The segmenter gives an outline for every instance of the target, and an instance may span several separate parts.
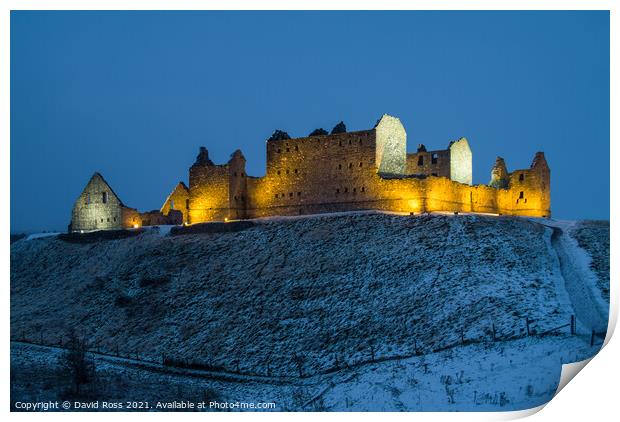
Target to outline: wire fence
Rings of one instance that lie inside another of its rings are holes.
[[[156,360],[136,352],[121,351],[117,344],[113,350],[104,349],[97,343],[88,347],[86,351],[93,354],[132,361],[162,367],[194,370],[211,373],[263,378],[289,378],[293,377],[306,378],[317,375],[330,374],[370,364],[405,359],[443,351],[465,345],[510,341],[530,337],[543,337],[561,335],[564,330],[572,336],[577,335],[577,321],[575,315],[570,315],[570,322],[540,331],[536,328],[537,322],[527,317],[523,320],[524,326],[519,326],[509,334],[503,334],[498,331],[494,323],[489,326],[488,334],[475,338],[466,337],[463,330],[459,330],[452,338],[457,337],[456,341],[433,347],[425,347],[414,339],[412,352],[389,355],[378,355],[376,348],[370,344],[366,356],[356,360],[348,360],[335,354],[331,366],[312,372],[306,370],[304,356],[293,353],[291,357],[291,364],[297,369],[295,374],[274,374],[269,361],[265,365],[265,369],[261,373],[241,371],[239,359],[232,362],[233,367],[228,367],[194,359],[190,359],[162,353],[161,358]],[[66,350],[71,350],[71,340],[67,340],[66,336],[60,336],[57,342],[44,341],[42,331],[32,338],[27,338],[24,330],[15,341],[23,343]],[[597,332],[592,330],[590,334],[590,346],[601,344],[604,340],[606,332]]]

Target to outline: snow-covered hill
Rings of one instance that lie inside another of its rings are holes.
[[[11,339],[25,339],[45,344],[56,344],[73,329],[103,352],[137,355],[141,358],[160,362],[163,356],[220,370],[250,375],[311,379],[348,370],[362,372],[372,362],[407,362],[419,369],[420,360],[446,350],[488,350],[488,346],[477,346],[526,335],[528,320],[531,335],[569,323],[574,310],[565,286],[551,239],[552,230],[538,222],[520,218],[471,215],[452,216],[440,215],[408,216],[364,213],[346,215],[257,221],[254,226],[237,232],[163,236],[152,230],[131,238],[82,244],[51,238],[20,240],[11,246]],[[555,340],[538,346],[541,356],[587,357],[589,345],[570,356]],[[353,387],[349,378],[337,385],[348,398],[370,397],[363,383]],[[527,341],[500,342],[514,361],[519,353],[526,356]],[[399,372],[384,366],[388,379]],[[589,334],[590,327],[579,324],[580,333]],[[451,387],[445,379],[438,384],[448,392]],[[398,391],[407,385],[415,390],[415,383],[401,382]],[[523,385],[522,398],[533,393]],[[332,390],[331,402],[340,397]],[[415,408],[407,398],[405,408]],[[449,382],[456,383],[458,370]],[[521,346],[511,350],[512,342]]]

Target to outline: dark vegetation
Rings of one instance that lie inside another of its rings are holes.
[[[17,241],[26,237],[26,234],[22,233],[18,233],[20,234],[11,234],[10,237],[10,244],[12,244]]]
[[[143,233],[146,229],[135,229],[133,230],[119,230],[99,231],[84,233],[80,233],[76,232],[72,233],[63,233],[57,236],[59,239],[67,242],[80,244],[93,243],[105,240],[113,240],[124,239],[137,236]]]
[[[64,398],[96,398],[96,392],[92,385],[95,378],[96,370],[93,358],[88,354],[88,345],[84,339],[80,339],[74,332],[72,332],[67,346],[67,350],[60,360],[61,365],[66,372],[68,383],[69,384],[64,394]]]
[[[245,230],[255,226],[255,222],[242,220],[241,221],[217,222],[195,224],[188,226],[179,226],[171,228],[171,234],[174,235],[201,234],[199,233],[220,233],[237,232]]]
[[[199,378],[178,377],[169,374],[164,370],[150,370],[138,365],[132,367],[121,364],[113,365],[102,365],[96,355],[85,351],[86,343],[79,339],[67,350],[52,349],[40,350],[27,345],[11,345],[11,410],[21,410],[14,407],[15,402],[58,401],[104,402],[148,401],[151,405],[159,401],[165,402],[189,400],[193,402],[222,400],[221,383]]]

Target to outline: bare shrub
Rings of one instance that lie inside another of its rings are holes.
[[[526,394],[528,397],[532,397],[534,394],[534,387],[531,385],[527,385],[526,390]]]
[[[312,401],[312,407],[313,411],[318,412],[325,412],[329,410],[324,401],[323,397],[319,397]]]
[[[444,375],[440,377],[440,382],[444,385],[449,404],[454,404],[455,402],[454,397],[455,391],[456,390],[450,386],[453,384],[453,378],[449,375]]]
[[[130,296],[123,293],[120,293],[115,299],[115,305],[121,307],[128,307],[133,306],[135,302],[134,298]]]
[[[96,370],[94,360],[88,355],[86,342],[78,337],[75,332],[71,332],[69,338],[68,349],[60,359],[60,363],[66,371],[71,384],[68,393],[73,396],[80,397],[85,393],[83,386],[90,384],[94,381]]]

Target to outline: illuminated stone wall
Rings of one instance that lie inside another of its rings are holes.
[[[386,179],[379,178],[374,209],[404,212],[434,212],[438,211],[457,212],[471,212],[540,217],[550,217],[551,213],[550,207],[549,170],[543,157],[539,165],[526,170],[520,170],[510,173],[509,189],[498,189],[484,185],[470,185],[456,182],[444,177],[408,178]]]
[[[454,181],[470,185],[472,184],[472,153],[467,140],[464,138],[460,138],[460,139],[451,143],[449,148],[450,154],[450,174],[449,178]]]
[[[166,199],[160,210],[162,215],[167,216],[171,210],[177,210],[181,212],[183,216],[182,221],[185,222],[189,222],[189,198],[190,196],[189,189],[183,182],[179,182],[175,188],[171,193]]]
[[[473,212],[544,217],[550,216],[549,197],[549,171],[543,158],[536,167],[509,173],[509,189],[499,189],[484,185],[470,185],[453,181],[445,177],[388,177],[379,175],[376,171],[361,171],[356,174],[341,171],[354,171],[353,167],[345,167],[329,160],[321,165],[316,164],[322,170],[309,177],[303,177],[303,160],[287,157],[270,162],[274,165],[264,178],[246,177],[249,207],[246,211],[245,218],[285,215],[294,215],[357,210],[381,210],[401,212]],[[272,148],[284,147],[279,154],[286,150],[286,141],[279,141]],[[295,150],[290,147],[295,140],[288,140],[289,150],[302,153],[302,148]],[[287,174],[283,162],[292,166]],[[303,190],[301,195],[294,194],[298,188]],[[365,154],[360,150],[359,157]],[[348,137],[340,136],[344,141]]]
[[[375,127],[376,147],[376,162],[378,172],[382,174],[398,175],[405,176],[407,168],[406,154],[406,132],[402,124],[398,118],[384,114]]]
[[[472,185],[456,182],[444,177],[383,177],[375,172],[361,178],[366,189],[362,194],[349,191],[342,201],[334,200],[329,191],[335,188],[327,182],[325,185],[324,196],[317,195],[316,201],[299,204],[294,201],[288,204],[275,207],[257,207],[249,211],[248,217],[303,214],[355,210],[381,210],[401,212],[471,212],[542,217],[550,217],[550,173],[543,156],[534,162],[531,169],[515,171],[509,175],[508,188],[500,189],[485,185]],[[269,202],[269,197],[263,193],[269,188],[266,178],[248,178],[248,192],[256,192],[257,197],[265,196],[264,203]]]
[[[291,139],[271,140],[266,143],[267,153],[267,162],[266,175],[261,178],[252,177],[247,179],[248,203],[248,217],[271,215],[295,215],[318,212],[328,212],[370,206],[360,204],[372,200],[372,184],[376,176],[375,153],[375,134],[373,130]]]
[[[508,172],[505,163],[504,159],[501,157],[497,157],[494,165],[491,172],[491,179],[489,183],[490,187],[506,189],[509,184]]]
[[[142,213],[135,209],[125,206],[100,174],[95,172],[75,203],[72,214],[72,220],[69,231],[112,230],[126,228],[136,228],[144,226],[166,224],[183,224],[183,214],[180,210],[169,210],[165,215],[159,210],[155,210]]]
[[[108,230],[127,228],[135,228],[143,226],[144,215],[140,214],[136,209],[125,206],[106,181],[99,173],[95,173],[91,178],[75,203],[72,212],[72,219],[69,230],[75,232],[79,231]],[[158,211],[153,211],[145,214],[159,215],[160,219],[148,219],[146,225],[153,224],[163,224],[159,221],[181,221],[183,216],[179,213],[178,215],[165,217]]]
[[[404,212],[476,212],[545,217],[550,217],[550,171],[543,153],[537,153],[530,168],[508,173],[504,162],[499,156],[492,170],[490,186],[482,185],[472,186],[472,152],[465,137],[451,143],[446,150],[427,151],[421,144],[416,153],[406,153],[406,132],[399,119],[384,114],[372,130],[327,134],[315,130],[314,136],[292,139],[279,130],[266,143],[267,164],[265,177],[248,176],[245,169],[246,161],[240,150],[235,151],[226,164],[216,165],[209,158],[207,148],[201,147],[195,163],[189,169],[189,188],[180,182],[166,200],[160,210],[141,214],[137,210],[124,206],[100,174],[95,173],[76,202],[72,214],[71,231],[126,228],[152,224],[178,224],[285,215],[296,215],[357,210],[380,210]]]
[[[509,185],[509,189],[498,189],[498,208],[500,213],[507,214],[525,216],[537,216],[548,217],[551,215],[550,198],[550,170],[543,153],[539,151],[535,156],[531,166],[529,169],[516,170],[508,174]]]
[[[416,153],[408,153],[406,156],[406,175],[421,175],[441,177],[445,177],[454,181],[470,185],[472,184],[472,153],[466,138],[462,138],[449,144],[448,149],[444,150],[426,151],[425,145],[420,145]]]
[[[247,218],[248,195],[247,192],[247,176],[245,172],[245,168],[246,160],[239,149],[232,154],[228,164],[229,170],[229,199],[228,197],[229,205],[228,219],[238,219]]]
[[[221,165],[215,165],[208,158],[208,153],[205,148],[201,146],[201,151],[196,161],[190,169],[189,180],[189,217],[187,222],[192,224],[208,221],[220,221],[231,219],[247,218],[247,208],[249,202],[247,188],[247,176],[245,172],[245,159],[239,149],[232,154],[227,164]]]
[[[418,175],[422,174],[431,176],[445,177],[450,178],[450,154],[449,150],[436,150],[434,151],[420,151],[413,153],[408,153],[406,158],[407,160],[406,175]]]
[[[122,228],[137,228],[142,226],[142,219],[140,213],[136,209],[127,207],[122,207],[121,211],[122,221]]]
[[[223,220],[229,217],[229,169],[228,165],[208,165],[194,164],[190,169],[189,180],[190,200],[189,223],[195,223],[209,221]]]
[[[183,224],[183,215],[182,211],[174,209],[169,209],[167,214],[165,216],[160,210],[154,210],[141,213],[139,215],[141,222],[140,226],[167,225],[179,225]]]
[[[72,212],[72,217],[70,229],[71,231],[111,229],[121,229],[123,224],[122,215],[123,204],[104,179],[99,173],[95,173],[91,178],[75,203]]]
[[[477,212],[540,216],[550,215],[548,193],[548,168],[543,158],[538,160],[537,169],[522,170],[530,174],[523,183],[516,174],[508,176],[506,189],[498,189],[484,185],[472,186],[472,152],[465,137],[450,143],[448,150],[426,152],[422,149],[412,154],[406,154],[406,134],[398,119],[384,115],[372,130],[312,136],[293,139],[271,139],[266,142],[267,165],[265,177],[253,177],[245,175],[245,160],[240,151],[236,151],[226,165],[216,165],[206,158],[190,168],[190,223],[229,219],[374,209],[405,212],[443,211],[454,212]],[[547,172],[547,192],[542,187],[544,167]],[[206,150],[202,149],[201,154],[208,156]],[[522,188],[524,198],[520,198]]]

